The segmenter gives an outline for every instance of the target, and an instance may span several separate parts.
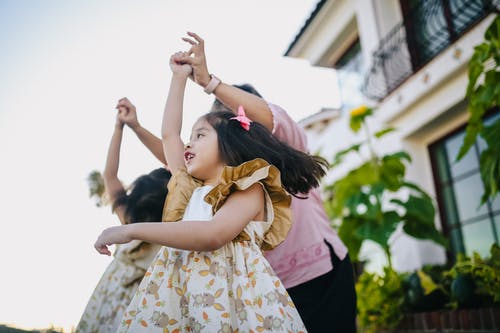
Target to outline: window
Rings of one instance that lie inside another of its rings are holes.
[[[359,106],[359,104],[363,102],[363,98],[361,91],[363,80],[364,67],[363,56],[359,39],[356,40],[346,51],[333,66],[337,70],[342,101],[344,108],[350,108]]]
[[[414,71],[416,71],[438,54],[445,48],[456,40],[466,31],[490,12],[493,6],[491,0],[400,0],[401,6],[403,12],[405,28]]]
[[[496,197],[494,201],[490,201],[479,207],[481,197],[483,193],[483,186],[479,171],[479,156],[486,147],[484,142],[480,137],[466,155],[458,162],[454,162],[462,144],[465,133],[464,127],[433,144],[429,147],[440,214],[444,232],[450,240],[450,250],[453,257],[459,252],[470,256],[475,250],[482,256],[488,256],[490,247],[494,243],[499,243],[500,223],[500,194]],[[498,114],[488,119],[485,123],[490,123],[499,118]]]

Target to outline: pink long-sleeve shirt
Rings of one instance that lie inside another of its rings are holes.
[[[285,241],[273,250],[266,252],[266,257],[286,288],[290,288],[311,280],[328,272],[333,269],[328,246],[324,243],[324,239],[331,245],[339,259],[343,260],[347,253],[347,249],[336,233],[330,226],[330,222],[324,209],[318,188],[309,191],[307,199],[299,199],[292,197],[291,209],[292,213],[292,227]],[[279,106],[268,104],[273,115],[273,134],[279,139],[298,150],[307,152],[307,140],[304,130]]]

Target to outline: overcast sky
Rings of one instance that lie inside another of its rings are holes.
[[[188,48],[180,39],[188,30],[196,32],[205,39],[209,70],[228,83],[250,82],[255,85],[265,98],[284,107],[297,120],[318,111],[322,107],[335,107],[339,105],[336,76],[334,70],[313,68],[305,61],[282,57],[284,52],[316,4],[318,0],[188,1],[56,1],[0,0],[0,206],[1,210],[0,255],[0,322],[27,328],[54,326],[68,328],[75,326],[100,276],[111,259],[97,254],[92,245],[102,229],[118,223],[108,207],[98,209],[89,198],[86,177],[94,169],[102,170],[108,143],[113,129],[116,101],[126,95],[137,107],[142,125],[158,135],[170,77],[168,59],[172,53]],[[125,132],[119,176],[128,185],[138,176],[160,166],[130,132]],[[213,97],[205,95],[198,86],[189,83],[187,87],[183,136],[187,136],[195,119],[208,110]]]

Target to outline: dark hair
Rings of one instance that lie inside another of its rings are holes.
[[[251,84],[245,83],[244,84],[238,85],[232,85],[251,94],[252,94],[262,98],[262,96]],[[211,108],[211,112],[222,111],[232,111],[228,108],[221,102],[217,99],[215,99],[213,103]]]
[[[113,203],[112,208],[114,211],[118,206],[125,205],[125,218],[128,223],[145,222],[157,222],[161,221],[164,202],[168,191],[167,184],[172,174],[164,168],[158,168],[148,174],[138,177],[131,185],[127,192],[124,191],[117,196]]]
[[[324,159],[317,156],[313,156],[297,150],[289,146],[273,136],[271,132],[258,122],[251,122],[249,131],[246,131],[237,120],[230,120],[235,115],[231,112],[217,111],[209,113],[202,117],[215,129],[218,136],[219,153],[223,161],[230,166],[236,166],[253,159],[257,158],[261,158],[277,167],[281,173],[281,180],[284,187],[290,194],[295,195],[302,193],[306,193],[313,188],[318,186],[321,177],[325,175],[328,162]]]

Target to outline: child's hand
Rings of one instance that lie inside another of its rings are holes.
[[[120,115],[126,112],[124,108],[122,106],[121,108],[117,108],[118,110],[118,112],[116,116],[115,127],[115,129],[119,129],[119,130],[123,129],[124,125],[124,122],[120,119]]]
[[[174,54],[173,54],[170,59],[170,67],[174,75],[180,75],[187,78],[192,72],[192,67],[182,59],[190,58],[187,52],[178,52]]]
[[[122,122],[128,126],[133,129],[139,126],[140,126],[137,116],[136,107],[125,97],[118,101],[118,103],[116,107],[119,111],[118,115],[118,119]],[[120,112],[120,110],[122,110],[125,112]]]
[[[111,253],[107,246],[117,244],[122,244],[130,242],[132,239],[127,231],[129,226],[127,225],[122,225],[108,228],[104,230],[98,238],[94,245],[96,249],[100,254],[111,255]]]
[[[196,83],[204,87],[209,83],[211,79],[207,66],[205,53],[204,46],[204,40],[196,34],[192,32],[187,32],[187,34],[195,40],[183,36],[182,40],[190,44],[191,46],[186,56],[182,58],[183,62],[190,64],[193,69],[193,78]]]

